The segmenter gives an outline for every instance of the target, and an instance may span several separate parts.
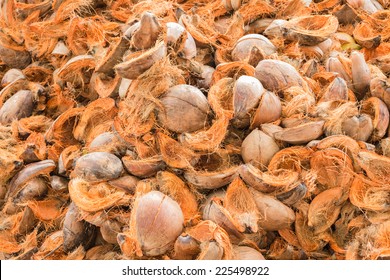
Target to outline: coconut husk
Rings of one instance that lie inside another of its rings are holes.
[[[313,228],[309,227],[308,223],[308,219],[309,205],[305,203],[301,203],[303,204],[299,205],[298,212],[296,213],[295,226],[295,232],[299,242],[302,248],[305,252],[312,252],[319,251],[327,244],[322,239],[320,234],[315,234]]]
[[[389,221],[379,225],[372,225],[360,230],[356,235],[356,240],[350,244],[347,249],[346,259],[360,259],[373,260],[389,256],[389,244],[388,240],[389,230]],[[370,246],[367,245],[370,244]]]
[[[310,159],[313,153],[312,149],[300,146],[293,146],[295,147],[290,147],[283,149],[274,155],[270,162],[268,166],[268,170],[272,172],[281,169],[285,169],[295,171],[300,173],[304,169],[308,169],[310,165]]]
[[[111,187],[108,183],[104,183],[92,184],[82,179],[77,178],[73,179],[69,182],[69,193],[72,200],[80,209],[86,211],[91,212],[95,212],[101,210],[108,209],[111,207],[121,205],[128,205],[132,197],[124,192],[117,189]]]
[[[389,210],[387,204],[388,204],[389,190],[390,190],[388,185],[382,185],[372,181],[367,178],[363,176],[356,176],[351,186],[350,193],[350,200],[353,205],[362,209],[381,212]]]
[[[230,240],[229,236],[226,231],[215,223],[209,220],[205,220],[207,221],[202,221],[194,227],[187,229],[186,232],[189,235],[199,242],[202,243],[206,242],[210,240],[214,240],[223,248],[223,252],[222,259],[232,259],[233,249]]]
[[[117,114],[118,110],[115,106],[115,101],[110,98],[99,98],[88,105],[83,112],[80,118],[76,127],[74,128],[73,133],[75,139],[89,143],[98,135],[102,133],[110,130],[114,119]]]
[[[342,186],[347,189],[351,185],[354,174],[353,168],[352,161],[347,154],[340,150],[335,148],[326,148],[328,149],[321,150],[314,153],[313,154],[310,161],[310,165],[313,171],[317,172],[317,180],[319,183],[327,188],[332,188]]]
[[[224,201],[225,206],[227,210],[232,216],[234,220],[238,223],[241,232],[254,233],[258,231],[257,222],[259,218],[258,210],[249,190],[241,179],[237,176],[229,185],[226,192],[226,197]]]
[[[365,151],[360,151],[358,154],[358,162],[361,167],[366,173],[368,177],[375,182],[387,184],[387,179],[389,175],[390,169],[390,159],[387,157],[379,155],[373,152]]]

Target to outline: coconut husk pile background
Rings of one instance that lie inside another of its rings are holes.
[[[389,1],[374,0],[352,1],[295,1],[225,0],[206,1],[56,0],[28,1],[2,0],[0,8],[0,259],[7,259],[372,259],[388,259],[390,255],[390,140],[389,118],[390,98],[390,21]]]

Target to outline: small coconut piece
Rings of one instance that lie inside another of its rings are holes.
[[[1,80],[1,86],[4,87],[20,79],[26,79],[26,77],[22,71],[18,69],[12,68],[5,73]]]
[[[363,98],[369,89],[371,77],[371,73],[363,54],[357,51],[353,51],[350,56],[351,61],[352,65],[352,78],[354,90],[357,95],[358,100],[364,99]]]
[[[326,60],[326,62],[325,66],[327,71],[330,72],[334,72],[338,73],[338,75],[346,81],[349,87],[351,86],[352,79],[351,66],[351,61],[343,56],[342,54],[336,53],[331,53],[330,57]]]
[[[149,12],[145,12],[141,17],[141,19],[137,27],[138,27],[131,35],[131,40],[130,42],[131,46],[139,50],[146,49],[150,48],[155,45],[156,42],[162,28],[161,27],[156,16]]]
[[[124,62],[118,64],[114,67],[117,73],[123,78],[129,79],[131,80],[136,79],[142,74],[150,68],[158,61],[164,58],[167,50],[164,42],[159,42],[152,48],[146,51],[140,51],[133,53],[127,57],[126,57]]]
[[[199,89],[193,86],[187,85],[178,85],[169,89],[160,99],[163,107],[163,109],[158,112],[158,119],[165,127],[172,131],[180,133],[187,132],[192,132],[204,128],[207,124],[208,116],[210,109],[207,99]]]
[[[249,60],[253,49],[256,48],[266,57],[276,53],[276,48],[268,38],[262,35],[258,34],[247,34],[238,40],[233,48],[231,55],[234,61],[240,61]],[[256,65],[260,61],[257,61]]]
[[[293,127],[289,128],[285,128],[285,129],[279,132],[274,132],[274,138],[278,140],[297,145],[307,143],[320,137],[323,133],[324,121],[316,121],[314,122],[310,122]]]
[[[29,117],[32,113],[34,106],[34,98],[33,93],[29,90],[20,90],[12,96],[1,106],[0,111],[0,123],[5,124],[10,124],[14,120],[18,120],[25,117]]]
[[[335,187],[330,189],[329,189],[322,192],[315,197],[310,204],[308,211],[308,226],[313,227],[314,229],[314,233],[317,234],[324,231],[330,227],[331,225],[335,223],[340,213],[343,202],[345,202],[348,197],[348,191],[345,196],[345,187]]]
[[[342,125],[342,129],[345,134],[346,135],[358,141],[367,141],[373,133],[374,129],[371,117],[369,115],[365,114],[361,114],[361,115],[350,117],[343,120]]]
[[[80,215],[79,211],[77,207],[74,203],[71,203],[65,216],[63,230],[63,240],[64,238],[63,245],[65,251],[70,251],[72,250],[80,245],[87,249],[93,244],[95,235],[95,230],[96,228],[92,225],[80,219]]]
[[[9,188],[8,190],[7,197],[12,197],[19,192],[22,187],[30,180],[40,175],[46,175],[53,171],[56,166],[53,160],[44,160],[43,161],[32,163],[24,167],[18,174],[14,176],[9,184]]]
[[[260,81],[265,88],[270,91],[277,92],[285,89],[292,86],[305,86],[306,83],[297,71],[293,66],[285,62],[278,60],[267,59],[260,61],[256,68],[255,73],[255,77],[260,80]]]
[[[238,175],[237,171],[239,167],[235,166],[233,167],[217,171],[189,171],[185,171],[184,176],[187,181],[195,186],[199,189],[214,189],[219,188],[228,184],[232,182]]]
[[[371,80],[370,85],[370,91],[372,95],[372,96],[380,98],[387,106],[389,109],[390,107],[390,82],[384,78],[376,77]]]
[[[203,207],[203,220],[209,220],[214,222],[226,231],[234,242],[237,243],[244,239],[244,235],[242,234],[245,230],[245,228],[242,228],[232,216],[226,209],[223,205],[223,201],[216,197],[211,198]]]
[[[160,191],[165,194],[169,196],[177,202],[181,207],[184,218],[185,223],[194,223],[198,220],[199,216],[198,209],[198,204],[195,195],[179,177],[172,173],[164,171],[160,171],[156,176],[158,183]]]
[[[234,246],[233,248],[236,261],[237,260],[265,260],[264,256],[257,250],[248,246]]]
[[[272,137],[269,136],[263,132],[257,129],[255,129],[246,137],[242,143],[241,150],[241,154],[243,159],[245,163],[250,163],[254,166],[260,169],[265,169],[268,165],[272,157],[279,151],[279,147],[275,142]]]
[[[5,34],[2,29],[0,33],[0,59],[7,65],[11,68],[23,69],[28,66],[31,62],[31,57],[30,53],[26,50],[24,46],[17,45],[10,37]],[[7,11],[8,13],[13,11]]]
[[[234,116],[233,123],[239,128],[248,126],[249,124],[251,115],[257,106],[259,101],[261,97],[265,91],[261,83],[256,78],[249,76],[243,75],[235,82],[233,90],[233,100]]]
[[[81,178],[91,182],[108,181],[117,178],[122,174],[123,170],[122,162],[119,158],[112,154],[105,152],[93,152],[80,157],[77,161],[74,170],[71,174],[71,178]]]
[[[288,21],[283,25],[282,30],[285,37],[290,40],[297,40],[300,44],[305,45],[316,45],[326,40],[337,31],[338,27],[338,21],[336,17],[332,15],[312,15],[308,16],[297,17],[292,19]]]
[[[182,54],[184,58],[188,59],[192,59],[196,56],[197,52],[195,41],[189,32],[187,32],[185,28],[181,25],[177,23],[173,22],[169,22],[165,24],[167,28],[166,34],[165,41],[167,45],[171,44],[176,50]],[[182,41],[183,39],[184,43]]]
[[[306,203],[301,203],[296,214],[295,227],[295,232],[298,240],[303,250],[307,252],[311,252],[320,251],[327,243],[320,237],[322,237],[320,233],[318,234],[314,233],[314,229],[308,225],[308,217],[309,205]]]
[[[251,121],[251,128],[258,127],[263,124],[277,121],[281,117],[282,111],[282,105],[280,100],[277,95],[270,91],[265,91],[261,97],[260,101],[252,120]]]
[[[308,188],[304,182],[300,183],[298,186],[286,192],[282,192],[275,197],[280,201],[289,206],[291,206],[297,203],[301,200],[306,196],[308,192]]]
[[[127,171],[131,174],[138,177],[145,178],[153,176],[159,171],[165,169],[166,165],[161,156],[156,156],[148,158],[142,159],[134,159],[133,157],[129,156],[124,156],[122,159],[123,164]]]
[[[321,102],[331,101],[344,100],[348,100],[348,87],[346,82],[343,78],[339,77],[336,77],[329,85],[326,89],[325,92],[321,98]]]
[[[279,201],[275,199],[271,196],[263,194],[253,189],[250,189],[258,209],[260,216],[259,222],[259,227],[267,231],[273,231],[282,229],[290,227],[295,220],[295,215],[293,210]]]
[[[365,48],[370,49],[374,49],[378,47],[381,42],[381,35],[376,32],[373,29],[366,21],[362,21],[356,25],[352,33],[354,38],[358,44]],[[362,1],[365,2],[371,2],[369,1]]]
[[[371,135],[371,141],[375,142],[378,141],[384,137],[387,131],[389,124],[389,111],[386,105],[383,101],[376,97],[370,97],[362,102],[362,107],[361,112],[370,115],[372,119],[373,131]]]
[[[241,0],[224,0],[222,1],[224,5],[224,6],[228,11],[233,10],[238,10],[241,6],[243,1]]]
[[[179,236],[175,242],[174,247],[174,251],[173,258],[179,260],[190,260],[195,259],[198,254],[199,254],[201,250],[200,248],[200,244],[193,238],[189,235],[185,233],[184,233]]]
[[[140,244],[143,253],[147,256],[156,256],[164,254],[173,247],[175,241],[182,231],[184,220],[182,212],[179,205],[169,197],[158,191],[152,191],[140,197],[137,206],[138,207],[132,211],[136,211],[136,218],[135,223],[137,239]]]

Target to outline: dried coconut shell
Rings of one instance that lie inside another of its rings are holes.
[[[131,46],[139,50],[151,48],[156,42],[162,28],[161,27],[156,16],[152,13],[148,12],[144,12],[141,17],[138,28],[131,34],[131,40],[130,42]]]
[[[372,95],[372,96],[380,98],[387,106],[389,109],[390,107],[390,83],[385,79],[377,77],[378,78],[373,78],[370,83],[370,91]]]
[[[255,129],[246,137],[242,143],[241,150],[241,155],[245,163],[250,163],[254,166],[260,169],[264,170],[268,165],[272,157],[279,151],[279,147],[271,137],[267,135],[263,132],[257,129]]]
[[[223,205],[223,201],[218,198],[214,197],[204,205],[203,210],[203,220],[209,220],[215,223],[225,230],[229,236],[232,242],[238,243],[244,239],[244,235],[241,233],[245,231],[245,228],[241,228],[240,224],[236,221]]]
[[[74,128],[73,133],[75,139],[89,143],[98,135],[103,132],[109,130],[112,125],[113,119],[116,115],[118,111],[115,105],[115,101],[110,98],[100,98],[88,104],[80,118],[76,127]],[[96,123],[96,120],[99,120],[99,123]]]
[[[45,161],[35,162],[37,163],[32,163],[26,166],[15,176],[13,178],[9,184],[9,189],[7,195],[7,197],[12,197],[21,190],[19,189],[24,186],[31,179],[40,175],[46,175],[53,171],[56,167],[54,162],[51,160],[43,160]]]
[[[295,232],[299,242],[303,250],[307,252],[311,252],[320,251],[327,243],[321,239],[321,234],[315,234],[313,229],[308,225],[308,217],[309,205],[305,203],[300,205],[298,210],[296,214],[295,227]]]
[[[32,92],[28,90],[20,90],[11,97],[1,106],[0,111],[0,123],[5,124],[10,124],[13,120],[17,120],[25,117],[29,117],[32,114],[34,105],[34,97]]]
[[[226,196],[224,201],[225,207],[239,226],[240,231],[248,233],[254,233],[258,231],[257,222],[259,218],[258,211],[254,200],[253,199],[249,190],[241,179],[237,176],[228,187],[226,192]]]
[[[185,233],[184,233],[179,236],[175,242],[174,249],[173,258],[179,260],[190,260],[196,258],[196,257],[200,252],[200,246],[198,242],[193,238]]]
[[[308,211],[308,225],[314,228],[314,233],[316,234],[324,231],[330,227],[337,219],[340,213],[340,210],[344,201],[348,198],[348,191],[345,195],[345,187],[335,187],[324,191],[317,195],[311,202]]]
[[[161,156],[155,156],[150,158],[140,159],[138,160],[133,158],[129,156],[124,156],[122,159],[123,164],[126,169],[129,173],[138,177],[145,178],[153,176],[159,171],[165,169],[166,165]]]
[[[295,219],[295,215],[293,210],[277,200],[270,196],[261,193],[251,188],[251,192],[253,196],[259,212],[260,216],[258,223],[259,227],[267,231],[273,231],[282,229],[289,228]]]
[[[115,77],[111,77],[103,73],[100,73],[95,71],[92,75],[89,86],[89,90],[95,92],[100,98],[115,97],[118,95],[119,87],[120,87],[121,77],[118,75],[113,76]]]
[[[71,175],[72,178],[81,178],[91,182],[107,181],[113,179],[118,178],[123,171],[122,161],[119,158],[112,154],[104,152],[92,152],[81,157],[77,160],[73,171]]]
[[[139,51],[132,54],[125,58],[125,61],[115,66],[116,71],[121,77],[129,79],[136,79],[142,74],[153,66],[153,64],[162,59],[163,59],[166,53],[166,47],[163,42],[158,42],[154,47],[146,51]]]
[[[320,137],[323,133],[323,129],[325,122],[323,121],[317,121],[315,122],[311,122],[299,125],[295,127],[287,128],[279,132],[274,132],[274,138],[278,140],[297,145],[307,143]]]
[[[64,220],[63,235],[63,246],[65,251],[70,251],[77,247],[81,245],[87,249],[93,244],[94,240],[95,232],[95,228],[93,225],[89,224],[84,221],[80,220],[78,209],[72,202],[69,207],[66,215]]]
[[[219,247],[223,248],[223,252],[222,259],[228,259],[226,260],[232,259],[233,255],[232,254],[233,248],[229,236],[225,230],[210,220],[205,220],[207,221],[202,221],[194,227],[187,229],[186,233],[200,243],[206,243],[212,240],[214,240],[218,243]]]
[[[277,92],[285,89],[292,86],[300,86],[304,87],[307,86],[306,83],[297,71],[293,66],[287,63],[282,61],[269,59],[261,60],[257,66],[256,65],[255,77],[260,80],[260,81],[266,89],[270,91]]]
[[[231,55],[234,61],[239,61],[248,60],[251,52],[253,48],[257,48],[265,56],[269,56],[276,53],[276,47],[269,41],[267,37],[259,34],[247,34],[238,40],[233,48]]]
[[[199,89],[193,86],[187,85],[178,85],[171,88],[161,97],[162,109],[158,114],[159,121],[167,128],[172,131],[180,133],[187,132],[192,132],[204,128],[207,124],[210,108],[207,99]]]
[[[136,211],[136,222],[135,224],[138,241],[144,254],[148,256],[157,256],[163,254],[173,247],[175,240],[181,233],[183,229],[183,224],[184,220],[182,212],[178,204],[172,199],[158,191],[152,191],[143,196],[140,197],[137,206],[138,207],[132,211]]]
[[[325,138],[320,141],[316,146],[317,149],[322,150],[329,148],[336,148],[346,153],[353,161],[354,170],[357,171],[355,172],[360,171],[360,167],[357,162],[357,156],[360,150],[360,147],[357,141],[356,141],[352,138],[348,136],[342,135],[333,135]]]
[[[371,141],[375,142],[378,141],[384,137],[387,131],[389,124],[389,111],[386,105],[383,101],[376,97],[370,97],[362,102],[361,112],[370,115],[372,118],[373,132],[371,136]]]
[[[369,115],[365,114],[362,114],[362,115],[351,117],[343,121],[342,126],[344,133],[349,136],[359,141],[363,141],[363,142],[368,140],[372,134],[374,130],[372,120]]]
[[[270,91],[265,91],[261,97],[259,104],[253,117],[251,121],[251,128],[258,127],[263,124],[277,121],[281,117],[282,111],[282,105],[280,100],[277,95]]]
[[[193,185],[198,189],[214,189],[222,187],[232,182],[237,175],[238,166],[234,166],[232,167],[216,171],[200,171],[192,170],[194,171],[189,170],[184,173],[184,177],[189,183]]]
[[[216,119],[210,128],[206,130],[202,130],[191,134],[187,133],[180,135],[179,140],[180,142],[194,150],[207,151],[216,151],[225,137],[230,120],[233,118],[233,113],[232,91],[234,82],[232,78],[223,78],[211,87],[208,93],[208,100],[211,107],[215,113]]]
[[[233,97],[234,119],[233,121],[235,126],[240,127],[244,127],[249,125],[251,115],[254,110],[257,106],[259,101],[265,90],[260,82],[256,78],[249,76],[244,75],[239,77],[235,83],[233,90]]]
[[[268,170],[272,172],[276,171],[280,169],[287,169],[301,173],[302,169],[310,169],[310,159],[313,153],[313,150],[309,148],[300,146],[293,146],[283,149],[276,153],[269,163]]]

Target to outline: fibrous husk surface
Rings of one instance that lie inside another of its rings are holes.
[[[215,0],[99,1],[86,0],[28,1],[3,0],[0,11],[0,258],[41,260],[122,259],[231,260],[264,259],[388,259],[390,255],[389,234],[390,206],[390,54],[390,1]]]

